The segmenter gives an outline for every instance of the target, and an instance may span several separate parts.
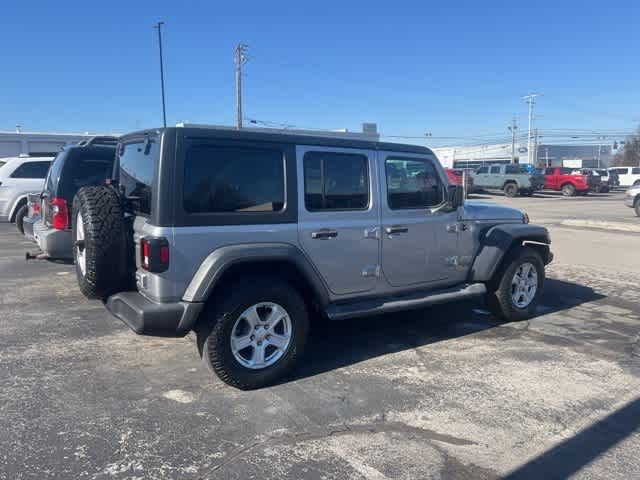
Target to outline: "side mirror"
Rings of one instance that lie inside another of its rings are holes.
[[[462,185],[449,185],[448,192],[448,202],[452,209],[456,209],[464,204],[464,190]]]

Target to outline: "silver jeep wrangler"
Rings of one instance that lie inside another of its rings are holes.
[[[311,314],[333,321],[404,310],[484,295],[489,309],[505,321],[526,319],[535,314],[545,278],[544,267],[552,260],[547,229],[529,224],[527,216],[518,210],[463,200],[462,188],[448,184],[447,177],[434,154],[426,147],[277,132],[187,126],[138,132],[120,137],[111,185],[82,188],[74,198],[72,214],[75,265],[80,288],[87,297],[104,299],[110,312],[140,334],[182,336],[195,329],[202,357],[224,382],[242,389],[260,388],[279,379],[291,370],[304,348]]]

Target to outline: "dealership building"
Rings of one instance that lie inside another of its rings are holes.
[[[56,133],[34,132],[23,132],[18,128],[14,131],[0,131],[0,158],[19,156],[55,156],[64,146],[74,144],[98,134],[89,132],[81,133]]]
[[[568,166],[576,168],[587,167],[591,168],[606,167],[615,152],[610,144],[539,144],[535,150],[537,155],[529,161],[527,145],[515,145],[515,158],[518,163],[532,163],[537,166]],[[499,144],[433,148],[441,163],[446,167],[463,168],[467,167],[474,168],[484,164],[507,163],[512,162],[512,147],[511,143]]]

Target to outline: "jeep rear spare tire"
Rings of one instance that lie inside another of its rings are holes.
[[[256,275],[245,279],[234,281],[210,300],[196,328],[199,348],[204,361],[222,381],[232,386],[245,390],[258,388],[271,384],[289,373],[295,365],[305,346],[309,328],[309,318],[305,302],[294,287],[278,278],[264,275]]]
[[[126,273],[126,242],[123,211],[118,195],[112,187],[102,186],[80,188],[73,201],[72,217],[73,258],[75,262],[77,279],[81,292],[88,298],[104,299],[111,294],[127,289],[128,284]]]

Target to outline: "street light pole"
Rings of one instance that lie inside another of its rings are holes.
[[[533,108],[535,103],[535,98],[540,95],[533,93],[523,97],[528,104],[528,140],[527,147],[528,163],[531,164],[532,162],[531,148],[532,138]]]
[[[161,28],[164,23],[163,21],[158,21],[154,27],[158,32],[159,57],[160,59],[160,71],[161,89],[162,101],[163,121],[163,125],[166,129],[166,117],[165,94],[164,80],[163,61],[162,38]]]
[[[512,124],[508,127],[512,134],[511,153],[511,162],[515,164],[515,142],[516,130],[518,129],[515,116],[514,116],[512,120]]]

